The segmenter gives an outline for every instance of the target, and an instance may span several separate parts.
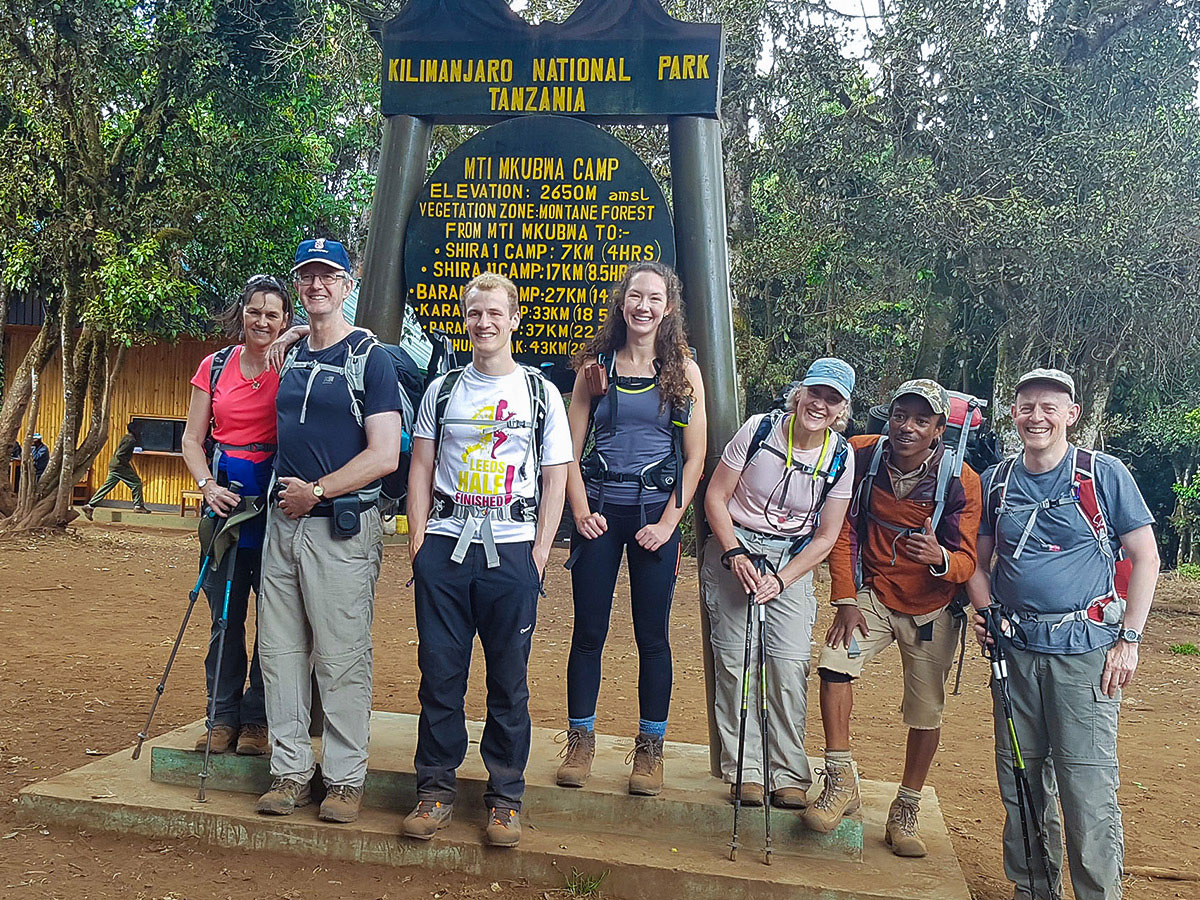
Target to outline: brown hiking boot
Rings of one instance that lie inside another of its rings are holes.
[[[453,804],[429,799],[422,799],[403,821],[402,832],[404,836],[421,840],[430,840],[438,830],[449,824],[452,818]]]
[[[743,782],[741,789],[741,806],[760,807],[764,804],[765,791],[763,785],[755,782]],[[737,797],[737,783],[730,785],[730,802],[733,803]]]
[[[517,810],[500,807],[492,807],[489,814],[489,822],[486,829],[486,839],[491,846],[510,848],[518,846],[521,836],[521,827]]]
[[[895,855],[903,857],[924,857],[927,853],[927,848],[918,830],[918,805],[907,799],[897,796],[890,806],[885,828],[885,841]]]
[[[308,805],[312,800],[310,784],[293,778],[277,777],[268,791],[259,798],[256,808],[258,813],[269,815],[289,815],[297,808]]]
[[[92,521],[94,515],[95,507],[90,504],[85,504],[81,509],[81,511],[86,518],[90,521]]]
[[[819,797],[803,814],[802,820],[809,829],[823,833],[831,832],[838,826],[843,816],[859,809],[861,802],[857,772],[853,764],[846,766],[834,764],[827,761],[824,770],[818,770],[818,775],[824,775],[825,783]]]
[[[582,788],[589,777],[595,753],[596,740],[594,731],[579,729],[569,729],[566,733],[564,748],[560,753],[564,760],[557,770],[556,781],[557,786]]]
[[[238,755],[256,756],[265,755],[269,749],[268,731],[266,725],[256,724],[246,724],[241,727],[237,740],[236,751]]]
[[[774,790],[771,795],[772,806],[783,809],[804,809],[808,806],[806,792],[799,787],[789,786]]]
[[[662,791],[664,775],[663,750],[663,738],[639,732],[636,738],[634,748],[627,756],[626,763],[632,762],[633,767],[629,782],[628,791],[631,795],[648,796],[658,795]]]
[[[320,807],[319,816],[322,821],[341,823],[350,823],[357,820],[363,799],[363,785],[338,784],[329,786],[325,798]]]
[[[213,725],[210,752],[216,754],[224,753],[233,749],[238,737],[238,728],[225,724]],[[194,750],[201,753],[205,751],[207,740],[207,731],[196,743]]]

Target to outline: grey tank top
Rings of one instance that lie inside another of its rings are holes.
[[[612,472],[636,473],[668,456],[672,450],[672,426],[670,406],[660,410],[661,394],[655,378],[646,377],[617,377],[615,387],[599,400],[594,417],[594,435],[595,449],[603,458]],[[630,482],[608,482],[604,488],[605,503],[636,505],[640,503],[661,501],[670,495],[666,492]],[[600,484],[590,480],[586,485],[589,498],[596,499],[600,494]],[[612,415],[613,393],[617,393],[615,427]]]

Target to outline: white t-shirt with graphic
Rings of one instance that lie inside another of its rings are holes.
[[[441,440],[434,476],[434,491],[454,498],[455,502],[464,506],[505,507],[515,498],[534,498],[540,477],[530,442],[534,439],[532,405],[526,370],[519,367],[505,376],[487,376],[468,364],[453,388],[444,416]],[[547,466],[569,463],[574,453],[563,400],[557,389],[547,381],[545,393],[547,406],[540,463]],[[436,440],[435,406],[438,393],[445,376],[437,378],[425,392],[414,428],[415,437]],[[493,536],[498,543],[533,541],[536,535],[536,523],[495,518],[492,522]],[[463,521],[452,518],[439,519],[431,516],[426,528],[427,533],[458,537]]]

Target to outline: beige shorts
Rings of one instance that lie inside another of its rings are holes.
[[[857,679],[869,661],[893,642],[898,644],[902,662],[904,685],[901,710],[904,723],[910,728],[926,730],[941,728],[945,703],[945,685],[959,645],[960,625],[948,609],[918,617],[894,611],[882,604],[870,589],[859,591],[857,602],[870,634],[866,636],[854,631],[861,655],[850,658],[846,648],[825,646],[821,648],[818,667]],[[933,624],[932,640],[920,641],[919,628],[929,622]]]

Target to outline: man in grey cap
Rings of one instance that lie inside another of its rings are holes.
[[[979,476],[966,465],[954,479],[952,450],[941,440],[950,414],[950,396],[935,380],[921,379],[905,382],[892,396],[886,435],[862,435],[850,439],[855,458],[854,498],[840,536],[829,557],[832,604],[838,609],[819,659],[821,716],[826,740],[825,784],[819,799],[804,813],[804,822],[812,831],[830,832],[861,803],[850,747],[850,722],[854,684],[867,662],[895,641],[900,651],[904,684],[902,717],[909,729],[903,777],[885,826],[885,841],[899,856],[922,857],[927,850],[916,823],[921,793],[939,743],[945,699],[945,684],[958,644],[960,627],[947,607],[976,568],[975,543],[981,509]]]
[[[1014,761],[998,683],[993,679],[998,781],[1007,816],[1003,834],[1004,865],[1018,899],[1058,897],[1062,889],[1062,838],[1065,834],[1071,880],[1077,900],[1109,900],[1122,896],[1123,832],[1118,803],[1117,725],[1121,692],[1137,670],[1139,644],[1153,598],[1159,565],[1151,515],[1128,469],[1114,457],[1070,444],[1066,431],[1078,421],[1080,410],[1071,376],[1057,369],[1033,369],[1018,381],[1012,413],[1023,451],[983,475],[984,512],[980,528],[976,569],[967,588],[977,611],[996,605],[987,619],[1002,636],[991,634],[983,616],[976,616],[976,633],[982,645],[1000,639],[1006,660],[1014,730],[1019,741],[1034,813],[1041,820],[1050,871],[1046,871],[1029,818],[1019,807]],[[1026,853],[1023,820],[1032,848]]]

